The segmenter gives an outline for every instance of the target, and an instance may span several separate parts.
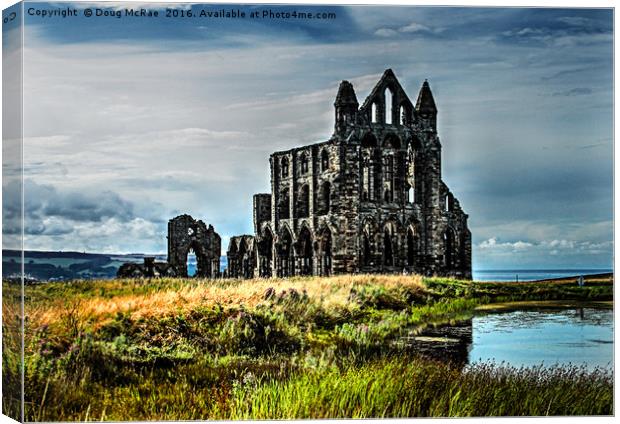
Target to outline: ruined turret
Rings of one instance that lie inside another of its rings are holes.
[[[335,109],[335,134],[344,135],[347,125],[355,123],[356,119],[356,116],[359,105],[353,86],[349,81],[341,81],[334,105]]]
[[[419,93],[416,104],[416,112],[424,127],[433,131],[436,131],[437,108],[428,81],[425,80]]]

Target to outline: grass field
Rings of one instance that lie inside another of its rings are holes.
[[[299,418],[612,414],[613,379],[609,372],[570,367],[517,369],[495,364],[483,364],[463,369],[460,365],[421,358],[392,342],[408,331],[469,318],[477,307],[516,301],[612,301],[613,283],[608,280],[592,281],[580,288],[573,282],[527,283],[481,283],[414,276],[355,275],[351,276],[245,280],[217,280],[173,279],[77,281],[26,286],[25,420],[29,421],[275,418]],[[19,364],[9,330],[5,328],[3,382],[9,385],[19,377]],[[15,316],[14,304],[3,302],[3,316]],[[4,282],[5,295],[16,287]],[[7,413],[17,404],[4,402]]]

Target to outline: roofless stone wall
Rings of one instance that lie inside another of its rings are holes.
[[[414,105],[392,71],[388,68],[360,107],[353,86],[348,80],[341,83],[335,101],[335,124],[333,136],[327,141],[271,154],[271,193],[254,195],[254,236],[233,236],[228,250],[229,276],[243,278],[258,276],[328,275],[342,273],[414,273],[471,278],[471,236],[464,211],[441,177],[441,145],[437,131],[437,108],[428,82],[424,81]]]

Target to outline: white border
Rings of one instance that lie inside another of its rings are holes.
[[[315,0],[307,1],[299,0],[277,1],[260,1],[252,0],[232,1],[228,0],[195,2],[175,0],[148,0],[141,3],[175,3],[258,4],[314,4],[325,5],[329,4],[340,5],[386,5],[455,6],[504,7],[546,7],[569,8],[613,8],[614,20],[614,140],[618,138],[618,129],[615,124],[618,120],[618,111],[615,107],[618,92],[615,83],[617,76],[618,45],[615,41],[615,30],[616,14],[615,3],[610,0],[595,0],[585,1],[571,0],[555,1],[549,0],[535,1],[529,0],[514,1],[468,0],[464,1],[444,0],[391,0],[387,1],[379,0],[339,0],[335,1],[325,0]],[[469,418],[468,422],[477,422],[523,424],[544,420],[545,423],[558,424],[585,422],[590,423],[607,423],[615,422],[614,417],[591,417],[587,417],[511,418]],[[616,214],[619,202],[615,183],[618,170],[614,165],[614,235],[620,227]],[[618,365],[618,345],[616,335],[619,319],[615,313],[614,334],[614,363]],[[365,420],[365,422],[380,423],[410,423],[412,419],[385,419],[381,420]],[[454,419],[442,418],[433,420],[434,423],[443,424],[454,423]],[[2,10],[18,2],[10,0],[0,0]],[[617,266],[618,250],[614,237],[614,271]],[[0,424],[14,423],[15,421],[0,414]],[[618,391],[616,383],[614,389],[614,406],[618,408]],[[348,420],[321,420],[322,423],[331,423],[338,424]],[[617,163],[619,154],[614,145],[614,164]],[[118,1],[102,0],[96,0],[105,2],[118,3]],[[263,423],[266,421],[244,421],[250,423],[254,422]],[[0,66],[0,88],[2,79]],[[54,0],[59,3],[67,0]],[[618,290],[613,290],[615,296]],[[164,423],[152,421],[149,423]],[[2,39],[0,30],[0,44]],[[280,423],[289,421],[276,421]]]

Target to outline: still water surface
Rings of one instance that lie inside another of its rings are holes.
[[[613,368],[613,309],[574,308],[572,309],[520,310],[500,313],[496,312],[474,317],[472,321],[473,342],[468,356],[470,363],[492,360],[497,363],[504,361],[515,367],[526,366],[564,364],[585,365],[590,369],[598,367]]]
[[[611,269],[543,269],[531,270],[527,269],[507,270],[481,270],[473,269],[473,280],[478,281],[531,281],[556,278],[574,277],[581,275],[585,276],[594,274],[609,273],[614,271]]]

